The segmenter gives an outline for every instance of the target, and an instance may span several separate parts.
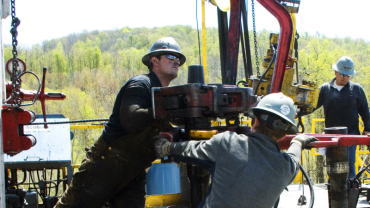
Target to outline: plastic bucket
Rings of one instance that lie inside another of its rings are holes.
[[[172,194],[181,193],[180,176],[180,170],[179,166],[175,163],[153,163],[149,170],[147,174],[147,180],[146,189],[147,195],[153,195]]]

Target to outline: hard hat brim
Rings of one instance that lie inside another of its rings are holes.
[[[149,67],[150,58],[153,56],[161,55],[166,54],[173,54],[179,57],[180,61],[180,66],[184,64],[186,60],[186,58],[183,54],[178,52],[178,51],[171,49],[157,49],[159,50],[152,51],[143,56],[142,61],[142,63]]]
[[[344,70],[339,70],[336,64],[333,64],[332,67],[332,69],[340,73],[345,75],[352,76],[356,74],[356,70],[354,69],[349,72],[343,71]]]
[[[254,113],[254,111],[266,111],[270,113],[274,114],[278,116],[285,121],[291,124],[291,127],[287,133],[290,134],[294,134],[298,132],[298,128],[297,128],[296,124],[289,120],[286,116],[282,114],[277,111],[272,110],[268,108],[262,107],[254,107],[250,110],[252,110],[252,113]]]

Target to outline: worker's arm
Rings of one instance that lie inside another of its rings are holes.
[[[136,132],[141,131],[143,127],[152,126],[159,128],[161,127],[161,130],[167,130],[171,127],[167,121],[154,121],[152,109],[151,96],[151,90],[149,84],[144,81],[135,81],[130,81],[125,89],[122,99],[120,107],[120,118],[121,126],[125,129],[130,132]]]
[[[201,160],[214,161],[218,153],[217,149],[219,148],[222,134],[213,136],[210,140],[195,141],[175,142],[170,142],[166,139],[160,138],[156,141],[155,146],[156,151],[159,157],[170,155],[179,155],[185,157],[197,159]]]
[[[148,126],[153,120],[153,116],[151,114],[150,93],[146,86],[144,82],[136,81],[131,81],[127,86],[124,91],[121,102],[120,109],[120,118],[121,126],[126,130],[135,132],[144,126]]]
[[[326,96],[327,92],[327,90],[331,89],[329,88],[331,87],[326,84],[328,83],[323,84],[320,88],[320,90],[317,104],[315,109],[314,110],[314,111],[321,107],[324,103],[324,100]]]
[[[367,99],[365,94],[362,88],[360,87],[358,100],[357,105],[358,103],[358,111],[361,117],[364,124],[364,134],[368,134],[370,131],[370,120],[369,109]]]
[[[301,154],[301,150],[308,147],[308,144],[314,141],[316,141],[318,140],[314,137],[302,134],[300,134],[296,136],[291,140],[290,146],[287,151],[287,154],[289,154],[291,158],[297,162],[298,163],[300,162]]]

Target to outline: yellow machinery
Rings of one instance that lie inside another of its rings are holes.
[[[293,58],[292,56],[295,43],[295,39],[296,35],[295,31],[295,24],[294,25],[293,30],[294,31],[292,39],[290,46],[289,55],[286,66],[285,71],[284,78],[281,90],[284,94],[292,98],[299,109],[299,115],[306,115],[312,112],[317,104],[317,100],[319,91],[316,83],[304,80],[299,80],[298,71],[294,67],[297,63],[297,58]],[[278,34],[272,33],[270,36],[270,47],[267,51],[266,55],[263,60],[262,65],[264,71],[260,78],[255,76],[250,78],[248,85],[253,87],[255,94],[261,96],[270,93],[271,81],[273,76],[274,64],[276,56],[277,47],[279,36]],[[294,14],[291,14],[292,22],[295,23],[295,16]]]

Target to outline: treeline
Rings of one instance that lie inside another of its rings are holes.
[[[100,118],[106,118],[110,115],[116,94],[125,81],[135,75],[145,73],[149,70],[141,62],[142,56],[147,53],[153,41],[165,36],[172,36],[178,41],[182,48],[182,52],[186,55],[187,61],[180,72],[179,77],[173,84],[184,84],[187,80],[187,65],[199,64],[199,50],[196,30],[187,26],[170,26],[155,28],[124,28],[112,31],[97,31],[78,34],[72,34],[66,37],[43,42],[30,48],[18,48],[19,57],[25,61],[29,70],[41,76],[43,66],[48,67],[46,83],[46,91],[54,91],[66,93],[67,97],[66,101],[47,101],[47,113],[61,113],[72,120]],[[357,74],[353,80],[363,85],[368,97],[370,86],[370,43],[362,40],[342,39],[332,39],[321,36],[311,36],[307,34],[300,34],[299,43],[299,62],[300,76],[307,80],[314,81],[319,85],[333,78],[332,64],[341,56],[346,55],[352,57],[356,64]],[[210,27],[207,31],[207,72],[209,79],[209,83],[221,83],[221,74],[218,41],[218,30]],[[95,131],[85,130],[87,131],[75,133],[76,145],[81,147],[89,145],[97,138],[101,130]],[[258,52],[260,56],[260,63],[269,46],[269,31],[263,31],[258,34]],[[31,76],[24,76],[22,80],[22,89],[37,89],[36,80]],[[238,80],[244,79],[242,60],[239,57],[238,72],[239,70]],[[6,61],[12,57],[11,46],[6,46],[4,52]],[[252,63],[255,67],[253,44],[251,40]],[[40,107],[37,105],[31,108],[37,113],[41,113]]]

